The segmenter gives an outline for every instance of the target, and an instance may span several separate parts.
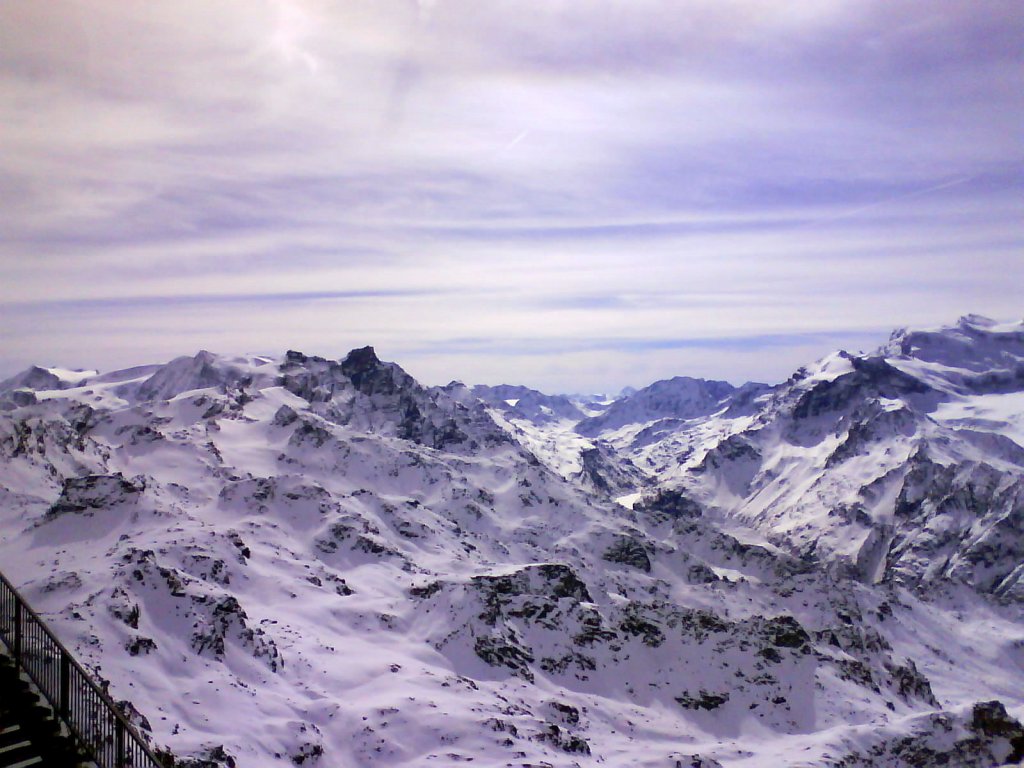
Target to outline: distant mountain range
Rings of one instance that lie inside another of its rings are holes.
[[[0,383],[0,565],[156,744],[171,749],[185,766],[634,766],[700,768],[719,766],[999,766],[1024,760],[1024,326],[969,316],[944,329],[898,331],[871,355],[835,352],[777,384],[732,384],[678,376],[607,400],[542,393],[522,386],[424,386],[365,346],[336,361],[291,351],[279,360],[208,353],[105,374],[36,367]]]

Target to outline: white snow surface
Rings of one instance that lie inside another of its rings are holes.
[[[875,356],[835,354],[770,390],[684,383],[625,394],[623,407],[572,413],[569,401],[526,392],[532,411],[500,388],[480,403],[462,385],[430,390],[363,349],[338,362],[291,353],[281,360],[201,354],[169,363],[102,375],[34,368],[0,386],[0,566],[86,665],[107,681],[116,700],[130,700],[149,739],[183,757],[208,758],[220,744],[242,766],[687,766],[763,766],[902,765],[901,738],[952,754],[955,741],[973,738],[971,708],[978,701],[1000,700],[1011,716],[1024,717],[1024,491],[1024,377],[1017,377],[1022,327],[970,318],[949,329],[899,333]],[[1008,742],[977,748],[971,765],[998,765],[1009,753]]]

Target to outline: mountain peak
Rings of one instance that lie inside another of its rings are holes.
[[[20,373],[0,382],[0,392],[12,391],[18,389],[27,389],[36,391],[65,389],[77,386],[89,378],[98,375],[96,370],[75,370],[62,368],[33,365]]]
[[[998,324],[996,321],[988,317],[978,314],[969,313],[958,318],[956,325],[962,329],[966,329],[971,328],[989,330],[995,328]]]
[[[354,375],[368,372],[380,365],[380,361],[371,345],[351,350],[341,363],[343,372],[351,378]]]

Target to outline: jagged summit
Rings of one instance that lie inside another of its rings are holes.
[[[350,367],[354,369],[361,368],[371,368],[377,366],[381,362],[377,356],[373,347],[369,345],[361,348],[356,348],[350,351],[343,360],[342,365]]]
[[[355,387],[366,394],[372,394],[373,388],[371,382],[374,374],[380,370],[381,362],[370,345],[362,348],[352,350],[344,359],[341,364],[342,372],[349,377]]]

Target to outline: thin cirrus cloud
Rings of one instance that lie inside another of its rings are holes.
[[[325,0],[190,0],[144,3],[10,0],[0,7],[0,365],[4,374],[33,362],[109,367],[147,362],[204,348],[276,352],[295,346],[331,356],[367,342],[430,382],[520,380],[545,388],[612,388],[681,373],[730,378],[773,379],[835,346],[873,346],[894,325],[944,323],[969,310],[1008,317],[1020,315],[1018,286],[1024,283],[1021,180],[1024,169],[1024,20],[1015,1],[771,3],[759,0],[612,3],[494,2],[336,3]]]

